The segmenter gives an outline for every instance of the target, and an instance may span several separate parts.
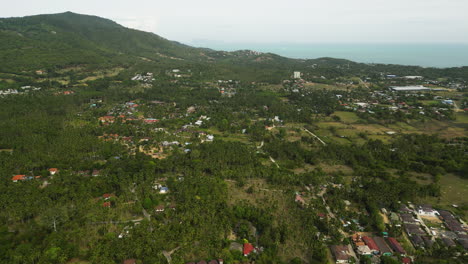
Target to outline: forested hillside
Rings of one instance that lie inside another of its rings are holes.
[[[0,71],[5,73],[32,72],[43,69],[54,69],[73,66],[104,67],[114,67],[119,66],[128,67],[137,63],[150,64],[156,67],[163,65],[173,65],[177,67],[201,64],[210,66],[221,75],[226,73],[252,80],[256,79],[273,80],[275,75],[285,75],[289,69],[305,70],[321,66],[317,74],[334,75],[369,74],[381,72],[390,72],[403,75],[429,75],[442,77],[449,76],[456,78],[468,78],[468,68],[439,69],[391,65],[370,65],[329,58],[303,60],[291,59],[268,53],[261,53],[249,50],[232,52],[216,51],[210,49],[196,48],[165,39],[155,34],[132,29],[126,28],[110,20],[98,17],[67,12],[58,14],[33,16],[18,18],[0,18],[0,25]]]

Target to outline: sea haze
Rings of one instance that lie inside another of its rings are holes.
[[[270,52],[287,57],[309,59],[324,57],[329,57],[347,59],[353,61],[367,63],[402,64],[403,65],[414,65],[426,67],[440,67],[438,68],[468,66],[468,44],[355,44],[274,44],[244,43],[229,43],[196,41],[198,42],[191,44],[201,47],[206,47],[218,50],[232,51],[242,49],[248,49],[263,52]]]

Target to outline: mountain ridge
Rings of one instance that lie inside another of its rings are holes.
[[[294,70],[308,70],[318,65],[323,68],[327,68],[327,72],[333,75],[364,72],[376,74],[382,73],[422,75],[430,72],[431,75],[443,77],[449,73],[451,77],[468,79],[468,67],[439,69],[410,66],[359,63],[344,59],[327,58],[305,59],[296,59],[284,57],[273,53],[264,53],[251,50],[225,51],[194,47],[175,41],[170,40],[153,33],[125,27],[109,19],[96,16],[79,14],[68,11],[63,13],[38,15],[22,17],[0,18],[0,62],[0,72],[6,73],[31,72],[40,69],[51,69],[86,65],[96,68],[122,67],[126,68],[141,63],[149,64],[160,69],[174,67],[210,67],[221,73],[232,72],[237,73],[242,72],[259,76],[284,76]]]

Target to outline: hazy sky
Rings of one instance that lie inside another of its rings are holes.
[[[244,43],[273,43],[362,42],[366,43],[381,42],[419,43],[434,42],[468,43],[468,0],[293,0],[137,0],[125,1],[119,0],[0,0],[0,17],[20,16],[69,11],[106,17],[126,26],[156,33],[166,38],[190,44],[213,42]]]

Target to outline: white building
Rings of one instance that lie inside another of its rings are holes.
[[[439,214],[437,210],[433,209],[432,206],[428,205],[419,205],[417,209],[417,213],[418,215],[431,216],[435,216]]]
[[[359,246],[358,245],[357,250],[360,255],[369,255],[369,256],[373,254],[373,251],[366,245],[361,245],[363,246]]]
[[[404,86],[400,87],[396,86],[391,86],[390,89],[394,91],[410,92],[419,91],[429,91],[432,89],[419,85],[421,86]]]
[[[418,80],[425,78],[422,76],[405,76],[402,78],[412,80],[416,80],[420,79]]]
[[[294,79],[300,79],[301,77],[301,72],[297,71],[294,71]]]

